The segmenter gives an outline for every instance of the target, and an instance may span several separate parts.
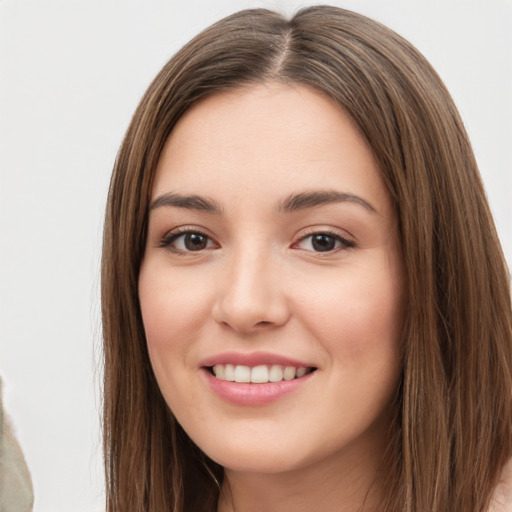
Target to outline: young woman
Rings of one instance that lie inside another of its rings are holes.
[[[107,481],[107,507],[110,512],[153,511],[391,511],[395,512],[511,510],[505,465],[512,455],[512,321],[508,274],[468,138],[451,98],[433,69],[409,43],[378,23],[351,12],[331,7],[312,7],[299,12],[290,20],[267,10],[242,11],[208,28],[173,57],[152,83],[138,107],[119,153],[112,179],[106,215],[102,279],[105,368],[104,438]]]

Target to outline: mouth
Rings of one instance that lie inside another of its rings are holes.
[[[263,406],[283,399],[290,394],[299,393],[301,389],[310,389],[310,383],[315,381],[315,375],[319,367],[303,360],[294,360],[282,355],[268,352],[254,352],[250,353],[232,352],[227,352],[209,357],[201,362],[200,367],[206,383],[212,391],[224,401],[237,406]]]
[[[216,364],[216,365],[205,367],[206,370],[218,380],[230,382],[259,384],[274,383],[284,381],[289,381],[299,379],[316,371],[317,367],[293,366],[287,366],[275,364],[271,365],[262,365],[252,366],[229,364]]]

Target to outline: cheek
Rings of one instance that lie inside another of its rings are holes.
[[[180,273],[173,275],[148,262],[143,264],[139,278],[139,296],[145,332],[149,349],[157,350],[172,349],[186,343],[197,331],[201,327],[206,307],[203,291],[190,275],[184,276]]]
[[[321,342],[334,358],[344,365],[349,361],[359,360],[366,361],[383,357],[397,358],[403,324],[403,312],[402,281],[399,274],[386,266],[381,269],[377,265],[348,268],[342,273],[333,274],[309,284],[302,281],[303,291],[299,306],[303,312],[299,316],[307,326],[308,330]],[[292,292],[298,295],[299,290]]]
[[[167,403],[171,409],[185,409],[189,407],[187,389],[183,387],[188,380],[191,371],[195,371],[194,360],[194,342],[204,325],[205,303],[200,299],[204,294],[199,282],[195,282],[192,276],[184,277],[182,273],[171,273],[167,267],[154,260],[149,259],[142,265],[139,277],[139,297],[150,362],[157,381]]]

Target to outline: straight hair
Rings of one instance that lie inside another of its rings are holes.
[[[432,67],[412,45],[384,26],[361,15],[335,7],[320,6],[303,9],[289,19],[271,11],[259,9],[241,11],[214,24],[192,40],[165,65],[146,91],[133,117],[118,154],[112,175],[105,220],[102,263],[102,307],[104,350],[104,449],[108,512],[145,512],[161,510],[215,512],[224,470],[193,444],[172,414],[161,395],[149,361],[138,296],[138,278],[146,241],[149,197],[156,166],[165,141],[184,112],[202,98],[225,91],[269,81],[307,86],[332,99],[354,122],[374,153],[397,214],[408,301],[403,336],[402,373],[394,404],[394,418],[380,478],[385,498],[381,511],[399,512],[486,512],[503,466],[512,454],[512,318],[508,272],[467,133],[449,93]]]

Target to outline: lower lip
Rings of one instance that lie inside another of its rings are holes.
[[[238,405],[245,405],[252,406],[269,404],[297,390],[305,384],[317,372],[312,372],[302,377],[287,381],[263,383],[240,383],[222,380],[217,378],[213,375],[208,370],[203,368],[202,372],[205,376],[210,387],[216,394],[226,401]]]

